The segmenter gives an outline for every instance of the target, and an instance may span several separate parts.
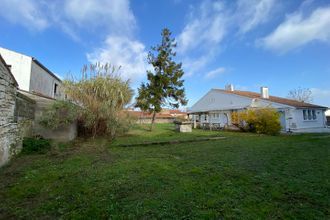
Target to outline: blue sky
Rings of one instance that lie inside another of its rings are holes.
[[[232,83],[236,89],[258,91],[260,86],[269,86],[270,94],[286,97],[289,90],[300,87],[312,89],[314,103],[330,106],[330,0],[239,0],[235,1],[187,0],[61,0],[56,1],[38,0],[0,0],[0,25],[1,29],[0,46],[34,56],[55,73],[63,77],[70,73],[78,75],[82,66],[90,62],[100,61],[122,66],[121,73],[124,78],[130,78],[135,89],[146,77],[145,70],[151,67],[146,63],[146,55],[150,48],[159,42],[161,29],[167,27],[171,30],[178,44],[176,61],[182,62],[185,72],[185,85],[190,107],[211,88],[224,88],[225,84]]]

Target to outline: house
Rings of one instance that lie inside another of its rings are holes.
[[[61,89],[62,80],[53,73],[40,62],[36,58],[19,53],[0,47],[0,53],[4,60],[10,67],[11,71],[18,83],[19,89],[37,94],[43,95],[48,97],[57,99],[62,98]]]
[[[232,85],[228,85],[225,89],[212,89],[191,107],[188,113],[190,118],[194,121],[194,125],[198,124],[212,127],[213,126],[218,126],[223,127],[232,125],[231,116],[233,112],[237,112],[251,108],[271,107],[277,109],[280,114],[280,120],[283,132],[330,132],[330,128],[326,128],[326,119],[325,112],[328,108],[326,107],[279,97],[269,95],[269,91],[267,87],[261,87],[260,93],[245,91],[236,91]]]

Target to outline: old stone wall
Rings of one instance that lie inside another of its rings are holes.
[[[17,89],[17,85],[15,80],[11,74],[10,71],[0,55],[0,166],[6,163],[10,158],[13,155],[21,149],[21,142],[19,137],[17,136],[18,132],[18,126],[15,119],[15,106]]]
[[[15,116],[18,122],[24,120],[28,120],[26,119],[33,120],[34,118],[35,108],[36,102],[32,99],[25,95],[24,95],[20,92],[18,92],[16,97],[16,101]]]
[[[22,138],[25,137],[30,137],[34,135],[33,130],[35,115],[36,102],[25,95],[21,94],[23,93],[18,92],[16,98],[15,116],[18,126],[19,130],[19,134]]]

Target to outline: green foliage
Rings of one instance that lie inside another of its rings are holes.
[[[118,73],[119,69],[107,64],[103,65],[98,63],[97,64],[83,67],[81,80],[72,79],[64,81],[64,91],[73,102],[81,106],[80,117],[83,121],[85,126],[91,130],[94,137],[102,132],[108,133],[112,139],[121,131],[120,127],[126,127],[122,124],[127,120],[122,120],[121,116],[124,106],[129,103],[133,95],[133,91],[130,87],[129,81],[125,81],[121,79]],[[101,128],[105,126],[105,130]]]
[[[51,146],[50,140],[46,139],[38,138],[29,138],[27,137],[23,139],[23,143],[22,152],[24,154],[43,153],[47,152],[47,150],[49,150]]]
[[[140,88],[138,90],[138,95],[136,99],[136,107],[148,112],[153,113],[152,125],[153,125],[156,113],[158,113],[162,110],[162,106],[166,105],[177,109],[181,105],[187,105],[187,100],[185,96],[185,91],[183,86],[184,80],[181,79],[184,73],[182,69],[182,63],[178,64],[173,60],[176,54],[173,50],[176,46],[175,39],[171,39],[171,32],[166,27],[162,32],[162,40],[161,44],[151,48],[156,54],[149,52],[148,57],[148,63],[152,65],[155,71],[147,71],[147,75],[148,83],[142,83]]]
[[[233,123],[238,125],[241,129],[258,133],[263,134],[275,135],[279,134],[279,133],[281,129],[280,119],[280,115],[275,109],[269,108],[258,108],[256,109],[250,109],[242,112],[236,113],[235,112],[232,116]]]
[[[130,130],[128,136],[118,137],[115,143],[109,143],[107,139],[100,138],[86,140],[80,139],[73,142],[65,149],[60,150],[52,149],[52,154],[36,155],[24,155],[14,159],[6,166],[0,169],[0,192],[1,204],[0,219],[307,219],[329,219],[329,155],[330,137],[326,134],[283,135],[275,136],[257,135],[249,133],[196,130],[191,133],[175,133],[173,124],[156,124],[153,132],[147,132],[143,125]],[[113,146],[118,142],[133,143],[157,140],[161,141],[182,139],[205,135],[217,135],[226,136],[224,140],[196,143],[127,148]]]
[[[68,125],[72,123],[77,119],[79,111],[79,107],[76,105],[68,101],[60,100],[56,100],[53,104],[46,109],[43,113],[39,123],[43,126],[47,128],[56,129],[63,126]]]

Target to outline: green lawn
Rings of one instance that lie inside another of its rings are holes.
[[[196,130],[190,134],[181,134],[173,132],[172,125],[157,125],[156,130],[152,133],[141,127],[135,128],[128,136],[120,138],[110,145],[105,139],[87,140],[79,140],[66,145],[56,145],[47,154],[20,155],[8,165],[0,169],[0,219],[35,219],[40,218],[47,219],[60,218],[119,219],[154,218],[177,219],[323,219],[329,219],[330,209],[329,191],[330,165],[329,151],[330,147],[330,135],[315,134],[288,136],[264,136],[247,133],[240,133]],[[130,147],[119,147],[118,144],[154,141],[187,139],[207,136],[225,136],[227,139],[182,144]]]

